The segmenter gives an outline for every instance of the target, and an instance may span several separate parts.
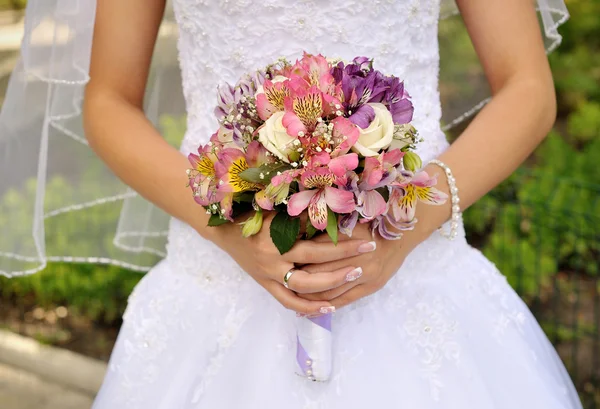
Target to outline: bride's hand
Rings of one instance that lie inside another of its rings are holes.
[[[340,308],[378,291],[389,281],[400,267],[406,257],[418,243],[410,232],[406,232],[402,239],[395,241],[382,239],[379,235],[375,235],[376,250],[372,252],[349,258],[350,259],[318,264],[317,263],[301,266],[303,270],[313,274],[319,274],[323,271],[338,269],[351,265],[360,269],[360,273],[355,275],[353,280],[348,282],[341,286],[318,293],[302,294],[301,297],[312,301],[328,301],[336,308]],[[353,232],[352,239],[373,240],[368,224],[358,224]],[[313,240],[324,245],[331,240],[325,235],[321,235]],[[344,240],[350,240],[348,236],[340,235],[340,241],[338,245],[343,245]]]
[[[347,259],[373,251],[374,246],[370,237],[342,241],[336,246],[332,243],[323,243],[307,240],[298,241],[291,250],[283,255],[279,254],[270,237],[269,229],[273,214],[265,215],[263,227],[259,233],[248,238],[243,238],[238,223],[231,223],[208,229],[211,235],[207,237],[229,254],[245,271],[287,308],[302,314],[315,314],[331,312],[335,309],[328,300],[310,300],[299,296],[308,294],[334,290],[343,286],[353,277],[352,272],[356,267],[347,261],[342,265],[331,269],[321,268],[319,272],[309,273],[300,269],[295,269],[295,265],[315,264],[323,266],[329,263]],[[283,286],[284,275],[293,268],[295,273],[288,279],[289,290]]]

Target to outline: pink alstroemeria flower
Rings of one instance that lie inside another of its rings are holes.
[[[365,163],[364,170],[361,176],[360,187],[363,189],[374,189],[389,185],[396,177],[396,169],[405,154],[399,149],[394,149],[387,152],[382,153],[377,156],[365,158]]]
[[[335,115],[338,110],[342,108],[341,104],[337,98],[320,90],[318,86],[310,84],[300,77],[296,76],[292,76],[286,83],[289,88],[289,95],[284,98],[284,109],[285,113],[282,122],[289,135],[302,137],[313,132],[319,120],[325,118]]]
[[[303,175],[304,181],[309,184],[323,184],[321,188],[301,191],[291,196],[288,202],[288,213],[292,216],[297,216],[308,207],[308,214],[312,225],[319,230],[323,230],[327,227],[328,211],[328,207],[335,212],[343,214],[352,212],[355,208],[354,195],[350,192],[332,187],[333,179],[332,174],[325,168],[320,168],[316,171],[306,171]]]
[[[291,169],[280,173],[272,178],[270,184],[267,185],[265,189],[258,192],[255,196],[255,201],[258,206],[265,210],[273,210],[274,205],[285,202],[289,194],[290,185],[301,173],[301,169]]]
[[[365,166],[361,176],[356,194],[357,202],[357,210],[362,217],[360,223],[366,223],[386,213],[388,206],[386,201],[379,191],[376,190],[384,187],[390,184],[396,177],[397,172],[396,168],[402,159],[404,153],[397,149],[382,153],[375,157],[369,157],[365,158]]]
[[[290,95],[290,91],[288,87],[288,81],[276,82],[275,83],[269,80],[265,80],[263,84],[264,92],[258,94],[256,98],[256,107],[259,117],[264,121],[270,118],[273,113],[284,110],[284,101],[286,97]]]
[[[252,141],[245,152],[237,149],[224,149],[219,152],[218,161],[215,165],[216,176],[219,180],[217,190],[223,195],[220,201],[222,216],[232,221],[232,215],[233,197],[235,193],[250,191],[260,191],[264,189],[263,185],[256,183],[249,182],[241,178],[240,174],[249,168],[268,162],[272,160],[267,156],[265,148],[257,141]]]
[[[302,78],[309,86],[316,86],[324,93],[335,97],[341,91],[341,87],[337,86],[334,78],[331,72],[331,66],[324,56],[320,55],[312,55],[305,52],[302,58],[295,63],[291,70],[291,75]]]
[[[362,224],[372,220],[376,217],[385,213],[387,209],[387,204],[383,196],[377,190],[365,190],[357,192],[356,198],[357,204],[356,209],[362,217],[360,221]]]
[[[282,203],[288,198],[291,183],[299,177],[303,171],[302,169],[290,169],[282,172],[271,179],[271,183],[267,186],[265,190],[258,193],[255,197],[256,203],[262,208],[266,210],[272,210],[274,204]]]
[[[323,93],[315,86],[308,87],[306,83],[299,78],[294,78],[289,82],[290,91],[290,95],[285,98],[284,105],[285,115],[283,116],[282,123],[289,135],[302,137],[313,131],[318,122],[324,115],[323,106],[324,108]]]
[[[333,125],[332,137],[334,142],[334,147],[330,157],[336,157],[347,153],[358,140],[360,136],[360,132],[357,126],[348,119],[343,117],[337,117],[331,122]]]
[[[344,177],[348,170],[354,170],[358,165],[358,156],[355,154],[349,154],[337,158],[331,159],[328,166],[324,166],[314,169],[308,169],[303,172],[301,178],[301,184],[306,190],[301,191],[291,196],[288,202],[288,213],[292,216],[297,216],[308,207],[308,214],[312,224],[316,229],[323,230],[327,227],[328,207],[336,213],[343,214],[350,213],[355,210],[354,193],[332,186]]]
[[[415,214],[417,202],[421,202],[433,205],[440,205],[445,203],[448,197],[447,195],[434,187],[437,183],[437,176],[429,176],[427,172],[422,171],[410,176],[410,172],[405,171],[398,177],[396,182],[392,184],[389,201],[392,212],[393,218],[396,222],[400,222],[411,223],[415,218]]]
[[[217,163],[218,159],[214,149],[210,144],[206,144],[198,149],[198,155],[192,153],[188,155],[188,159],[193,168],[188,171],[189,183],[192,190],[194,199],[197,203],[203,206],[207,206],[220,201],[221,197],[217,190],[217,184],[218,180],[216,176],[215,163]]]
[[[307,163],[308,165],[304,170],[300,169],[300,176],[307,170],[312,169],[316,169],[325,165],[335,176],[335,184],[339,186],[347,185],[347,176],[348,172],[354,170],[358,165],[358,156],[356,153],[352,153],[334,157],[325,152],[318,152],[311,156]]]

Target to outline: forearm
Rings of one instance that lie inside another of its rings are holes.
[[[187,158],[165,141],[144,115],[141,109],[120,97],[88,88],[85,101],[84,112],[86,133],[91,147],[117,176],[141,195],[175,217],[194,227],[200,234],[205,235],[208,217],[200,206],[193,201],[191,192],[187,185],[186,169],[190,166]]]
[[[478,115],[463,133],[439,158],[451,168],[455,178],[459,192],[461,210],[464,210],[509,176],[531,153],[550,130],[555,118],[555,98],[552,86],[542,81],[508,83]],[[450,218],[451,210],[450,200],[443,206],[422,206],[416,211],[419,221],[417,229],[421,230],[421,236],[425,237]],[[438,188],[448,194],[448,186],[444,172],[435,165],[428,165],[425,170],[430,174],[439,174]]]

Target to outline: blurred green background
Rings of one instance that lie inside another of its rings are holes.
[[[559,30],[564,38],[563,44],[550,56],[559,103],[557,123],[553,131],[520,170],[466,212],[465,221],[469,241],[499,266],[513,286],[530,306],[566,364],[588,408],[600,407],[600,282],[598,278],[600,259],[600,39],[600,0],[569,0],[568,5],[572,18]],[[69,348],[102,359],[107,359],[119,327],[128,296],[142,275],[113,267],[89,265],[52,264],[45,271],[29,277],[8,280],[0,277],[0,325],[36,338],[41,341]],[[18,215],[20,197],[16,192],[0,203],[0,218]],[[160,125],[167,135],[181,135],[183,118],[163,117]],[[82,186],[71,186],[60,180],[52,180],[64,195]],[[0,0],[0,9],[24,6],[23,0]],[[93,223],[114,219],[117,214],[101,213]]]
[[[0,10],[20,10],[25,8],[28,1],[24,0],[0,0]]]

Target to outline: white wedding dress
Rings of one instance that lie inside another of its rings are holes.
[[[581,408],[576,392],[560,360],[531,313],[490,261],[466,243],[464,233],[452,242],[435,233],[411,253],[402,267],[381,291],[337,312],[333,320],[334,366],[330,382],[311,382],[295,374],[295,313],[284,308],[246,274],[227,254],[176,219],[171,222],[167,257],[144,277],[131,296],[104,384],[92,408],[96,409],[333,409],[444,408],[511,409],[524,408],[567,409]],[[362,55],[375,58],[375,68],[404,78],[415,105],[414,123],[425,140],[418,149],[424,161],[438,156],[448,145],[440,128],[441,111],[438,90],[438,31],[439,0],[260,0],[176,0],[174,7],[180,30],[179,50],[188,115],[188,130],[181,149],[186,155],[208,140],[216,125],[213,116],[216,84],[221,81],[235,82],[241,74],[263,66],[281,56],[297,58],[303,50],[346,59]]]

